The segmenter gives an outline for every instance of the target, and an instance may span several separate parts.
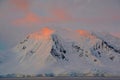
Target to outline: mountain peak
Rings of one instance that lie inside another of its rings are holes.
[[[87,36],[89,33],[89,32],[85,30],[80,29],[76,31],[78,32],[78,33],[83,36]]]
[[[92,40],[96,38],[96,36],[94,35],[92,35],[92,33],[86,30],[79,29],[78,31],[77,29],[77,33],[81,36],[92,39]]]
[[[30,38],[37,40],[41,39],[42,38],[46,38],[53,34],[54,32],[55,31],[47,27],[45,27],[43,28],[38,31],[34,33],[30,34]]]

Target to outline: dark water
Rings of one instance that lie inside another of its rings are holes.
[[[0,78],[0,80],[120,80],[120,77],[34,77],[32,78]]]

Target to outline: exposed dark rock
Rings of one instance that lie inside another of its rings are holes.
[[[94,62],[97,62],[97,59],[94,59]]]
[[[32,50],[31,49],[30,53],[33,54],[36,52]]]
[[[111,56],[110,59],[111,60],[113,61],[115,57],[116,56]]]
[[[98,50],[97,52],[98,54],[100,58],[101,56],[101,54]]]
[[[53,55],[52,56],[58,57],[56,58],[60,58],[60,56],[54,48],[52,46],[51,52],[49,52]]]
[[[104,45],[105,43],[107,47],[115,51],[115,52],[120,54],[120,50],[119,50],[115,48],[109,44],[107,42],[103,41]]]
[[[72,44],[72,47],[76,49],[78,51],[76,52],[82,51],[84,50],[79,47],[79,46]]]
[[[64,48],[62,42],[61,44],[61,39],[60,41],[56,35],[52,35],[52,37],[54,44],[52,47],[51,52],[50,52],[52,56],[53,56],[59,59],[67,60],[64,54],[66,54],[66,50]]]
[[[89,57],[87,56],[89,55],[85,54],[86,57]]]
[[[22,49],[24,50],[28,47],[25,46],[23,46]]]

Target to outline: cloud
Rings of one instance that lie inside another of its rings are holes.
[[[15,19],[17,20],[12,21],[13,26],[14,25],[18,25],[31,24],[40,24],[49,23],[56,22],[60,22],[69,21],[67,22],[72,21],[72,17],[68,14],[66,10],[57,8],[54,9],[50,9],[50,12],[47,14],[51,14],[52,16],[53,17],[49,16],[44,16],[38,15],[32,12],[27,12],[25,16],[26,17]]]
[[[120,32],[114,32],[116,33],[111,33],[112,35],[117,37],[120,38]]]
[[[111,23],[115,21],[120,21],[120,15],[112,15],[107,17],[101,16],[103,17],[97,17],[87,18],[83,17],[74,19],[76,18],[74,18],[73,21],[84,23],[89,24],[100,24],[107,23]]]
[[[22,25],[26,25],[29,24],[27,25],[31,24],[29,25],[33,24],[31,25],[36,24],[42,24],[56,21],[56,19],[49,17],[45,16],[44,18],[44,16],[40,16],[34,13],[30,12],[31,13],[27,13],[24,17],[16,19],[11,22],[13,26],[14,25],[17,26]]]
[[[68,13],[63,10],[57,10],[59,11],[55,10],[52,12],[53,17],[43,16],[36,15],[35,13],[29,13],[25,15],[27,16],[24,17],[13,21],[12,24],[18,25],[31,24],[41,24],[53,22],[78,22],[88,24],[95,24],[108,23],[109,22],[110,23],[115,21],[119,21],[120,20],[120,16],[118,15],[114,15],[107,18],[103,17],[90,18],[86,18],[82,17],[84,18],[80,18],[76,19],[78,18],[73,18],[67,14]]]
[[[2,16],[2,14],[0,14],[0,19]]]
[[[42,24],[47,23],[66,22],[74,22],[72,23],[77,22],[84,24],[102,24],[106,23],[108,24],[113,22],[116,21],[120,20],[120,15],[118,14],[119,15],[112,14],[115,12],[112,12],[106,16],[106,15],[101,15],[95,16],[97,15],[92,15],[92,18],[90,14],[91,14],[90,12],[83,14],[83,15],[82,17],[80,13],[79,15],[81,16],[78,16],[78,14],[75,15],[74,13],[78,13],[76,12],[78,11],[74,12],[71,12],[70,9],[67,8],[69,7],[60,7],[56,5],[53,5],[52,1],[51,4],[46,2],[45,0],[45,3],[41,3],[39,11],[38,11],[38,7],[37,9],[35,8],[38,12],[43,12],[41,13],[46,14],[50,15],[49,16],[37,15],[31,11],[31,12],[29,11],[25,17],[14,21],[14,24],[20,24],[18,25],[29,23]],[[32,1],[24,0],[15,0],[15,3],[14,0],[9,0],[11,1],[20,9],[25,10],[23,9],[28,10],[29,10],[30,6],[30,2]],[[88,2],[90,1],[88,0],[84,1],[80,1],[86,3],[88,3],[85,1],[89,1]],[[105,14],[106,14],[108,13],[104,11]],[[86,12],[89,11],[88,9]],[[18,3],[20,5],[17,5]],[[88,14],[87,15],[87,16],[84,15]],[[78,17],[75,17],[76,15]],[[68,5],[71,6],[73,5]],[[15,4],[16,2],[17,4]],[[62,4],[60,5],[62,6]],[[72,8],[71,10],[73,10]],[[103,13],[102,11],[101,13]],[[34,5],[35,7],[35,4]]]
[[[111,18],[111,20],[118,21],[120,21],[120,15],[113,15]]]
[[[59,20],[51,17],[45,16],[40,16],[34,13],[30,12],[31,13],[27,13],[24,17],[16,19],[11,22],[13,26],[14,24],[16,26],[23,25],[30,25],[33,24],[31,25],[37,24],[37,25],[51,22],[55,22]],[[29,26],[25,26],[27,27]]]
[[[26,16],[22,18],[12,21],[12,24],[17,25],[29,24],[30,22],[30,24],[33,23],[40,23],[41,22],[41,18],[35,14],[33,13],[30,13],[26,14]]]
[[[70,20],[71,18],[70,14],[66,11],[68,10],[58,8],[54,8],[56,9],[53,9],[50,11],[53,16],[58,20]]]
[[[9,2],[11,5],[16,7],[16,9],[24,11],[29,11],[30,5],[30,0],[9,0]]]

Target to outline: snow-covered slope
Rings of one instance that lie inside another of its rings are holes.
[[[68,29],[58,29],[54,30],[47,28],[43,28],[43,29],[37,32],[33,33],[29,35],[9,52],[10,56],[9,58],[5,58],[6,61],[1,64],[0,62],[0,73],[1,75],[6,74],[21,74],[30,75],[47,74],[52,73],[57,76],[64,75],[73,75],[73,73],[77,75],[93,76],[104,75],[120,76],[120,47],[119,42],[120,44],[120,39],[110,35],[111,34],[96,33],[90,32],[83,30],[78,30],[76,31]]]

